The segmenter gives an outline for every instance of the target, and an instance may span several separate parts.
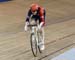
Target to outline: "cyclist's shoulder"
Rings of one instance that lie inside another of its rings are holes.
[[[43,7],[39,7],[39,13],[42,14],[44,13],[44,8]]]
[[[28,14],[32,14],[32,13],[31,9],[28,9]]]

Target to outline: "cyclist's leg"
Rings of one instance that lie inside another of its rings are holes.
[[[44,25],[43,25],[40,32],[41,36],[41,43],[40,41],[41,44],[40,46],[42,51],[43,50],[45,49],[44,39],[45,41],[45,37],[44,33],[45,35],[44,30]],[[46,12],[44,9],[44,19],[45,21]],[[41,22],[40,17],[39,19],[39,25]]]
[[[44,50],[45,49],[44,42],[44,26],[42,26],[40,30],[39,29],[41,39],[40,40],[40,44],[39,42],[40,46],[40,50]],[[39,20],[39,25],[41,22],[41,20]]]
[[[45,40],[44,35],[44,27],[42,27],[40,33],[40,39],[41,37],[40,41],[41,39],[40,44],[40,49],[43,50],[45,49],[44,42],[44,38]]]

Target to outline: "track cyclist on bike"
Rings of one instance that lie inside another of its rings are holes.
[[[40,48],[42,50],[46,49],[45,48],[44,43],[44,31],[45,19],[45,13],[46,15],[45,9],[41,7],[37,4],[32,4],[30,7],[29,11],[28,12],[27,19],[26,17],[25,27],[24,28],[26,32],[28,29],[29,22],[30,18],[35,20],[35,22],[39,21],[39,27],[38,25],[39,32],[40,30],[43,34],[43,38],[41,42],[39,43],[41,43]]]

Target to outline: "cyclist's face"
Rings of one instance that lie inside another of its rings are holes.
[[[37,10],[33,11],[32,10],[33,15],[36,15],[37,14]]]

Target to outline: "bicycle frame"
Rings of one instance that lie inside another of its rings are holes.
[[[30,25],[31,32],[30,33],[35,35],[37,43],[38,46],[38,39],[37,35],[38,29],[38,25],[34,24],[36,25]]]

